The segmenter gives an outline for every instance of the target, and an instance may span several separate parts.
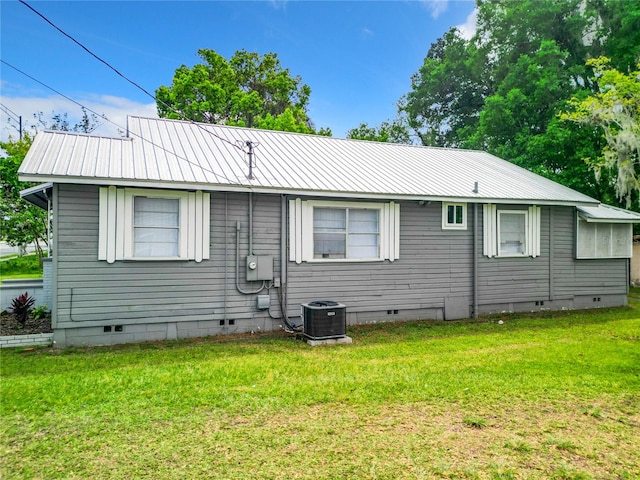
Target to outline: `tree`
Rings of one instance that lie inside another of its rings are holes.
[[[456,29],[452,29],[430,47],[422,66],[411,78],[411,91],[400,102],[399,111],[406,114],[409,125],[421,139],[423,145],[457,147],[462,143],[465,131],[473,130],[477,124],[479,111],[488,92],[486,84],[488,79],[482,75],[483,69],[481,64],[483,56],[474,43],[463,39]]]
[[[94,113],[89,114],[85,107],[81,107],[82,112],[82,116],[79,122],[71,126],[68,119],[68,113],[61,114],[52,112],[50,120],[45,119],[42,111],[32,115],[37,123],[31,126],[36,130],[40,128],[57,131],[69,131],[85,133],[91,133],[101,125],[100,119],[107,120],[105,115],[100,116]]]
[[[15,141],[11,139],[6,142],[0,142],[0,149],[4,150],[5,155],[0,158],[0,238],[13,246],[18,246],[23,253],[28,245],[34,245],[39,258],[42,259],[43,251],[43,246],[48,246],[47,228],[48,224],[48,213],[40,208],[27,202],[20,197],[20,191],[35,185],[27,182],[20,182],[18,176],[18,170],[28,151],[34,138],[26,133],[21,140]],[[95,114],[88,114],[85,108],[82,108],[82,116],[79,122],[72,126],[69,122],[67,113],[61,114],[52,113],[51,120],[46,120],[42,112],[33,115],[38,123],[32,127],[63,131],[71,131],[89,133],[99,126],[99,116]]]
[[[396,119],[392,121],[384,121],[378,126],[371,127],[366,123],[362,123],[357,127],[348,131],[346,137],[352,139],[364,140],[381,142],[398,143],[407,144],[411,143],[407,124],[401,119]]]
[[[431,46],[420,69],[412,78],[411,90],[402,98],[400,110],[406,113],[410,126],[418,133],[424,145],[432,145],[483,149],[600,200],[617,204],[615,188],[607,180],[612,172],[600,170],[601,182],[582,159],[599,157],[607,143],[593,126],[563,121],[558,117],[573,96],[583,98],[598,91],[598,83],[593,74],[593,66],[587,59],[611,52],[613,66],[625,72],[640,59],[640,5],[636,2],[621,2],[617,0],[521,0],[476,0],[478,9],[476,34],[470,39],[463,39],[454,28]]]
[[[197,54],[204,62],[190,68],[184,65],[176,69],[171,86],[161,86],[156,91],[158,115],[163,118],[186,119],[206,123],[222,124],[251,127],[273,128],[299,132],[313,132],[312,124],[306,114],[311,90],[309,86],[303,83],[300,76],[292,76],[289,70],[282,67],[276,53],[268,53],[260,57],[257,53],[239,50],[228,60],[211,49],[200,49]]]
[[[615,180],[615,189],[619,199],[626,202],[627,207],[631,206],[634,198],[640,191],[640,62],[636,71],[625,74],[611,67],[609,58],[600,57],[587,62],[594,68],[596,82],[599,88],[598,92],[583,98],[573,97],[570,103],[570,110],[562,115],[563,119],[598,128],[606,140],[606,144],[597,157],[587,157],[586,159],[591,168],[595,171],[597,178],[601,178],[603,172],[612,172],[612,176]]]
[[[40,259],[44,253],[42,247],[48,245],[47,238],[48,212],[26,202],[20,196],[20,191],[34,185],[29,183],[19,181],[17,172],[32,142],[32,137],[26,133],[21,140],[17,141],[0,142],[0,146],[6,153],[6,157],[0,158],[0,238],[13,246],[19,246],[23,252],[27,245],[34,244]]]

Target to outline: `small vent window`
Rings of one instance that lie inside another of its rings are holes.
[[[467,228],[467,207],[466,203],[443,203],[442,214],[442,229],[456,229],[463,230]]]

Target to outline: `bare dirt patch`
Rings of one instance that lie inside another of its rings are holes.
[[[33,315],[30,314],[27,319],[24,326],[17,321],[17,316],[4,310],[0,315],[0,336],[8,336],[23,335],[45,333],[52,333],[53,331],[51,327],[51,318],[50,314],[38,319],[33,318]]]

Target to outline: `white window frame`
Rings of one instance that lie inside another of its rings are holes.
[[[442,228],[452,230],[467,230],[467,203],[442,202]],[[461,206],[462,210],[462,223],[455,223],[456,217],[456,208]],[[454,222],[450,223],[448,220],[448,211],[451,206],[454,210]]]
[[[631,223],[623,222],[589,221],[578,216],[576,228],[576,259],[604,259],[631,258],[633,253],[633,227]],[[614,255],[613,252],[614,243],[615,243],[613,225],[624,225],[628,228],[625,234],[626,240],[626,251],[624,255]],[[594,229],[594,250],[590,253],[585,252],[580,243],[580,230],[588,225]],[[609,255],[605,256],[597,254],[598,250],[598,232],[608,233],[610,239],[609,244]]]
[[[498,257],[525,257],[529,256],[529,243],[528,220],[528,211],[524,210],[498,210],[497,215],[497,239]],[[504,253],[502,249],[502,222],[503,216],[507,216],[509,215],[515,215],[524,216],[524,229],[525,229],[523,237],[524,241],[523,251],[518,253]]]
[[[400,205],[394,202],[364,202],[321,200],[303,200],[299,199],[290,200],[289,211],[289,260],[298,263],[306,262],[315,263],[350,263],[377,262],[386,260],[393,261],[399,258]],[[314,234],[313,211],[316,207],[320,208],[371,209],[378,211],[379,245],[379,257],[362,259],[348,258],[314,258]]]
[[[210,194],[201,191],[191,192],[175,190],[164,190],[133,188],[118,188],[111,186],[100,188],[99,236],[98,259],[113,263],[118,260],[147,261],[195,260],[197,263],[209,258],[210,212]],[[169,257],[151,256],[134,256],[134,201],[136,197],[171,199],[179,199],[179,214],[178,255]]]
[[[540,247],[541,239],[541,207],[533,205],[527,208],[504,208],[498,209],[497,205],[493,204],[483,204],[483,254],[488,257],[511,258],[538,257],[541,253]],[[519,212],[525,215],[525,240],[526,250],[524,254],[500,254],[500,212],[509,213],[515,213]]]

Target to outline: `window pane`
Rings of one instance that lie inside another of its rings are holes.
[[[314,208],[314,231],[346,231],[346,209],[316,208]]]
[[[174,257],[178,256],[178,229],[136,227],[134,230],[134,256],[139,257]]]
[[[314,208],[314,258],[346,258],[346,209],[322,208]]]
[[[175,257],[179,255],[178,249],[179,241],[179,199],[134,197],[134,257]]]
[[[349,209],[349,217],[348,258],[358,259],[369,258],[379,258],[379,210]]]
[[[453,224],[455,220],[455,207],[452,205],[448,205],[447,208],[447,223],[449,224]]]
[[[522,214],[516,214],[500,212],[499,216],[500,240],[500,254],[504,255],[525,254],[526,250],[526,243],[525,239],[526,233],[526,215]]]
[[[346,233],[314,233],[314,258],[346,258]]]
[[[366,235],[362,234],[353,234],[349,236],[349,251],[348,258],[361,259],[368,258],[366,259],[379,258],[378,234],[370,234]]]
[[[173,199],[153,198],[139,197],[135,197],[134,206],[134,221],[136,226],[166,226],[177,227],[179,223],[179,199]]]
[[[349,233],[369,233],[378,234],[378,210],[363,210],[349,209]]]
[[[456,215],[455,219],[455,223],[461,225],[463,224],[463,206],[461,205],[457,205],[459,206],[455,206]]]

